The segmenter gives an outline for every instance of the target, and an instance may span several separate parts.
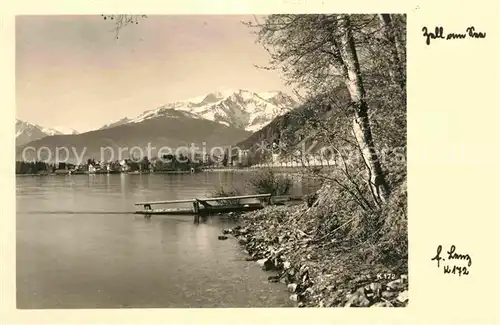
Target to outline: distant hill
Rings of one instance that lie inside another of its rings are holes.
[[[22,158],[23,149],[29,147],[37,149],[45,147],[50,149],[54,158],[57,147],[66,147],[70,152],[71,162],[75,162],[77,157],[83,155],[83,160],[90,158],[101,160],[101,148],[110,147],[115,151],[112,158],[109,150],[102,150],[106,155],[102,158],[106,160],[113,158],[112,160],[130,158],[135,152],[136,156],[142,153],[133,147],[143,148],[143,154],[147,154],[152,157],[158,154],[158,150],[162,147],[169,147],[172,151],[181,146],[189,146],[193,144],[198,147],[206,146],[207,150],[214,147],[231,145],[248,137],[251,133],[242,129],[228,126],[201,118],[193,118],[190,113],[173,110],[169,110],[159,118],[147,119],[140,122],[122,124],[114,127],[97,130],[75,135],[57,135],[45,137],[18,147],[16,155],[18,160]],[[24,157],[28,159],[34,159],[33,149],[25,151],[32,153]],[[156,148],[149,153],[145,151],[148,145]],[[118,148],[122,148],[121,158],[119,156]],[[65,158],[64,151],[60,150],[61,156]],[[48,159],[46,154],[42,159]],[[47,149],[40,149],[46,153]]]

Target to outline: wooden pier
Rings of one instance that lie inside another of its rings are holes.
[[[206,215],[218,213],[241,212],[246,212],[261,209],[273,202],[271,194],[256,194],[254,195],[250,195],[226,197],[200,198],[181,200],[155,201],[141,202],[135,203],[136,206],[142,206],[143,208],[136,211],[137,214],[152,215]],[[152,205],[184,204],[187,203],[191,203],[191,208],[159,208],[153,209]],[[245,203],[241,201],[248,199],[260,199],[261,202],[255,202]],[[214,204],[208,202],[216,202]]]

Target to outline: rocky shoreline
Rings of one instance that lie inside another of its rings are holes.
[[[250,256],[246,260],[256,262],[265,271],[271,271],[276,274],[267,279],[271,282],[280,282],[287,286],[291,299],[297,307],[405,307],[408,303],[408,275],[395,273],[383,265],[366,261],[356,262],[351,252],[339,253],[333,253],[330,243],[317,239],[301,230],[299,215],[308,207],[304,205],[299,207],[268,207],[262,210],[246,213],[240,219],[242,224],[231,229],[225,229],[219,239],[222,240],[234,237]]]

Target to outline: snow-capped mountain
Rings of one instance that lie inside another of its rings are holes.
[[[43,128],[42,131],[47,134],[50,135],[75,135],[79,133],[74,129],[66,127],[57,126],[53,128]]]
[[[123,118],[118,121],[108,124],[105,125],[100,128],[101,129],[105,129],[115,127],[124,124],[126,124],[131,121],[129,118],[125,117],[126,118]]]
[[[259,130],[270,122],[276,117],[296,107],[297,104],[291,96],[279,91],[271,92],[257,93],[246,90],[229,90],[227,91],[211,93],[205,96],[195,99],[182,101],[166,104],[154,110],[149,110],[144,112],[135,118],[130,119],[126,118],[103,127],[107,128],[130,123],[138,123],[150,119],[164,117],[170,117],[172,110],[179,112],[183,112],[186,117],[211,120],[227,126],[231,126],[253,132]]]
[[[55,128],[44,128],[44,127],[17,119],[16,120],[16,144],[17,146],[25,144],[42,138],[47,136],[69,134],[79,134],[76,130],[68,128],[59,127]]]

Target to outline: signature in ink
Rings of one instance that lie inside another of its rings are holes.
[[[436,262],[439,269],[443,261],[443,268],[444,274],[456,274],[460,276],[463,275],[469,275],[469,270],[472,264],[472,260],[470,254],[461,254],[456,252],[456,245],[451,245],[449,250],[445,252],[448,256],[444,257],[441,256],[442,250],[442,245],[439,245],[436,250],[436,254],[431,260]],[[461,265],[459,264],[466,262],[466,266]],[[449,263],[445,263],[446,260]]]

